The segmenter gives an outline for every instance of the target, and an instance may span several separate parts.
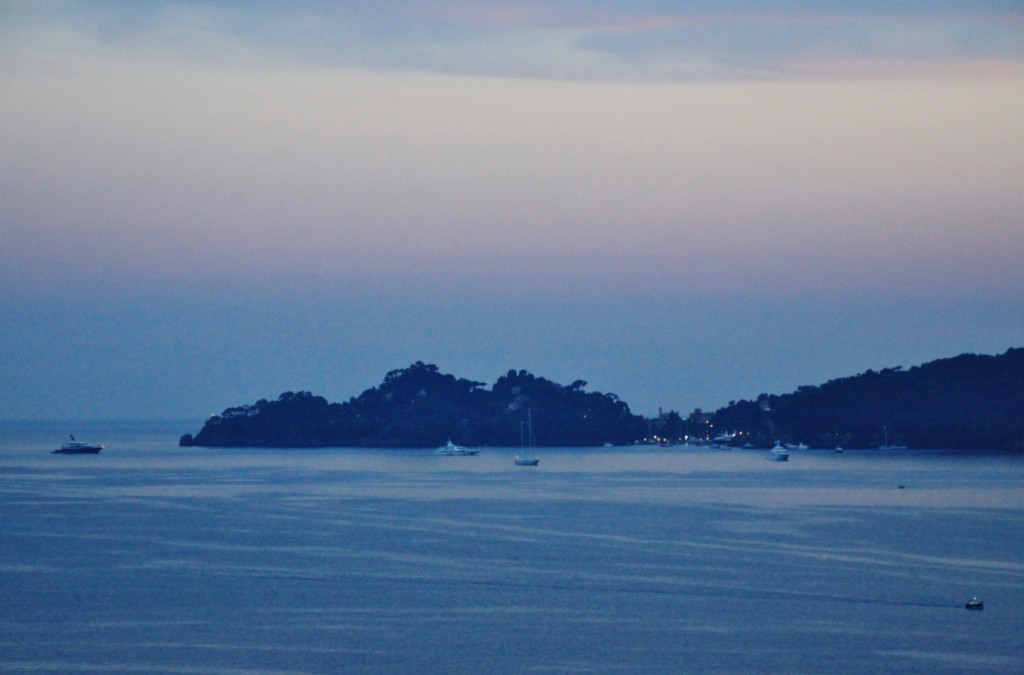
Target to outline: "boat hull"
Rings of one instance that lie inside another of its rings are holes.
[[[469,449],[454,443],[449,439],[447,444],[438,448],[434,451],[434,454],[440,456],[472,456],[478,454],[480,450]]]
[[[539,463],[539,458],[517,457],[514,460],[514,464],[520,466],[537,466]]]
[[[85,446],[83,447],[64,447],[54,450],[52,454],[98,454],[103,448],[103,446]]]

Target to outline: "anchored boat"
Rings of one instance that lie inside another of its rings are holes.
[[[434,455],[451,456],[470,456],[478,454],[480,450],[471,449],[455,444],[449,439],[446,445],[438,448],[434,451]]]
[[[62,444],[61,447],[53,451],[53,454],[98,454],[104,447],[104,445],[79,441],[75,439],[74,435],[70,435],[69,441]]]
[[[788,450],[776,441],[776,445],[769,451],[769,458],[774,461],[788,461],[790,454]]]
[[[532,424],[532,411],[528,409],[527,426],[527,431],[524,439],[523,427],[521,423],[521,452],[514,459],[514,464],[520,466],[537,466],[539,463],[539,458],[535,453],[535,441]]]

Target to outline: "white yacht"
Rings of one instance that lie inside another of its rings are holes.
[[[721,446],[725,446],[731,443],[737,435],[737,431],[733,431],[720,434],[712,439],[714,444]]]
[[[448,456],[470,456],[478,454],[479,450],[470,449],[453,443],[450,438],[445,446],[438,447],[434,452],[435,455]]]
[[[776,441],[776,445],[769,451],[769,459],[776,461],[788,461],[790,454],[788,450]]]

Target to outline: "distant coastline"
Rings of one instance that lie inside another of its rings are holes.
[[[1024,349],[1016,348],[996,356],[966,354],[933,361],[906,369],[900,367],[866,371],[860,375],[832,380],[819,386],[801,386],[796,392],[782,395],[759,395],[755,400],[735,402],[709,416],[716,429],[737,429],[756,439],[775,438],[784,442],[803,442],[815,447],[860,447],[877,448],[884,445],[942,449],[989,449],[1024,452]]]
[[[487,389],[484,384],[441,373],[436,365],[417,362],[407,368],[390,371],[381,384],[344,403],[331,403],[309,392],[286,392],[274,400],[229,408],[207,420],[195,437],[188,433],[179,440],[182,446],[244,447],[437,447],[449,440],[464,446],[517,446],[521,442],[523,425],[531,411],[539,445],[576,447],[629,444],[644,436],[645,419],[632,413],[628,405],[614,394],[585,391],[586,381],[578,380],[565,386],[521,370],[510,370]]]
[[[387,374],[381,384],[344,403],[331,403],[309,392],[286,392],[274,400],[229,408],[207,419],[198,433],[181,435],[180,446],[225,447],[428,447],[442,445],[448,438],[462,445],[516,447],[520,441],[521,426],[528,410],[533,413],[539,444],[555,447],[649,444],[703,443],[734,447],[770,447],[775,441],[816,447],[877,448],[885,445],[927,449],[989,449],[1024,452],[1024,349],[1016,348],[998,356],[965,354],[905,369],[901,367],[872,371],[779,395],[760,394],[754,401],[740,400],[709,414],[697,409],[684,418],[676,411],[661,412],[653,419],[632,414],[627,403],[613,394],[586,391],[583,379],[564,386],[521,370],[510,370],[486,390],[484,384],[441,373],[436,366],[419,362]]]

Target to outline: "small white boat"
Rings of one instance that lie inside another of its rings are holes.
[[[714,444],[721,446],[727,446],[733,441],[737,434],[736,430],[718,435],[712,439]]]
[[[447,456],[470,456],[478,454],[480,450],[469,449],[463,446],[455,444],[449,439],[446,445],[438,448],[434,451],[434,455]]]
[[[984,606],[982,601],[976,597],[972,597],[971,599],[965,603],[965,608],[971,610],[983,610]]]
[[[777,442],[775,446],[769,451],[769,459],[776,461],[788,461],[790,454],[788,450],[779,443]]]
[[[539,466],[539,458],[535,453],[535,442],[532,424],[532,411],[528,409],[527,425],[527,429],[524,434],[523,424],[521,422],[521,452],[514,457],[514,464],[518,466]]]
[[[103,445],[78,441],[75,439],[74,435],[70,435],[70,439],[61,445],[61,447],[53,451],[53,454],[98,454],[104,447]]]

